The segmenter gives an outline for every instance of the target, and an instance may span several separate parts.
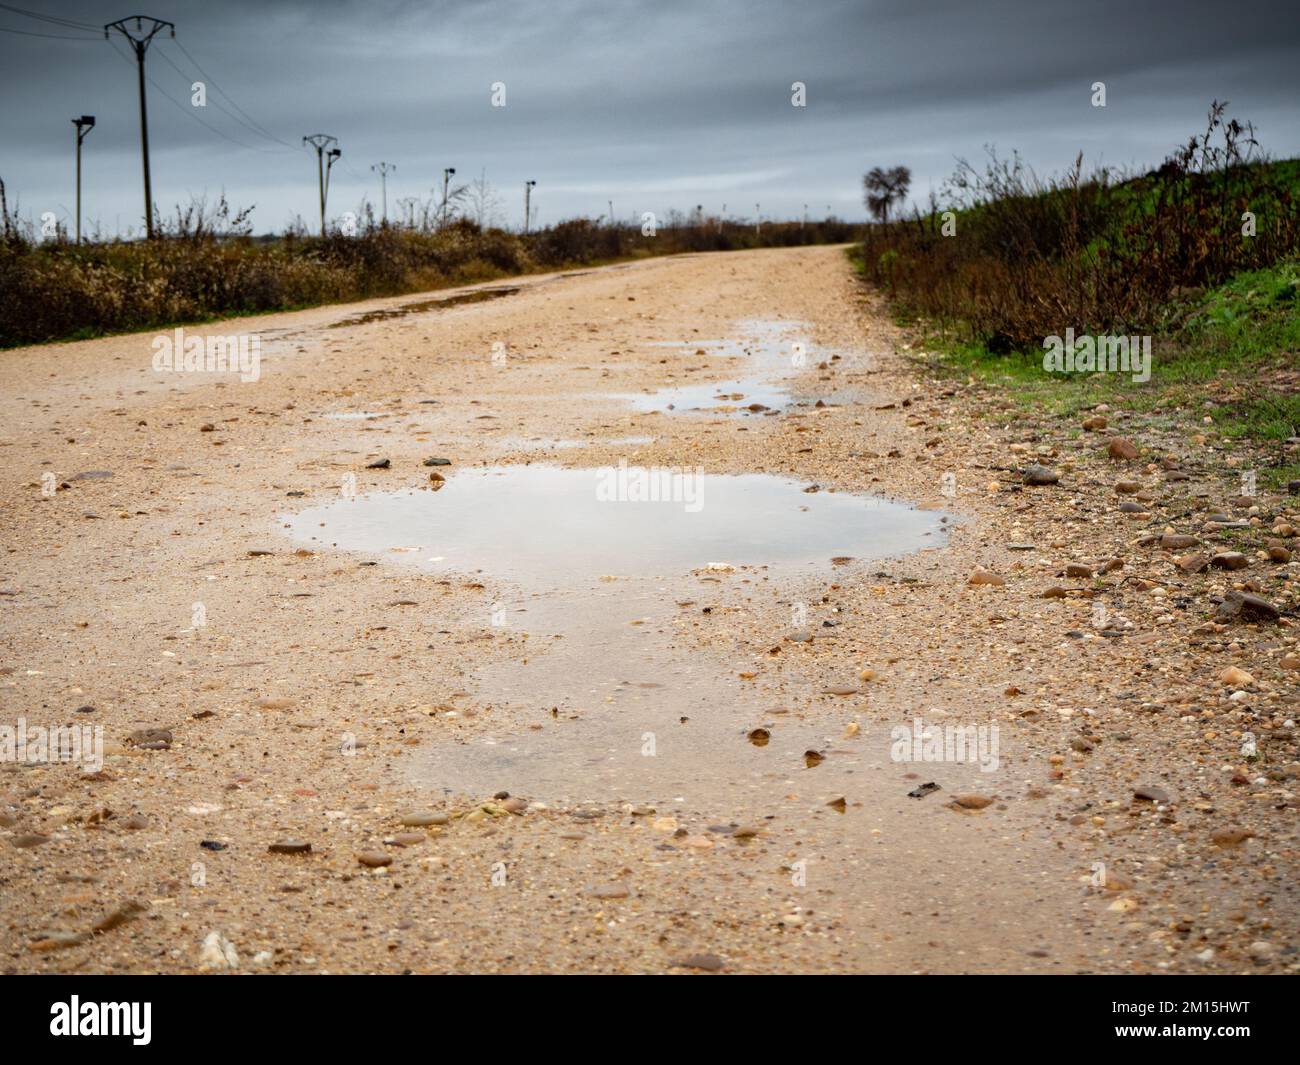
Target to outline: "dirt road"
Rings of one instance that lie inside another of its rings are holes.
[[[1190,636],[1197,619],[1173,616],[1168,581],[1136,589],[1105,578],[1102,559],[1148,574],[1159,561],[1115,502],[1105,457],[960,386],[927,380],[850,274],[842,249],[814,248],[680,257],[500,284],[469,301],[438,294],[232,321],[186,332],[260,338],[259,375],[156,371],[154,333],[12,351],[0,358],[5,564],[1,726],[102,728],[103,766],[16,757],[0,765],[0,941],[6,971],[1065,972],[1275,970],[1295,967],[1295,690],[1280,662],[1295,649],[1294,628],[1249,626]],[[1061,485],[1025,489],[1008,469],[1037,458],[1062,471]],[[634,478],[645,469],[683,496],[640,503]],[[1276,756],[1264,776],[1239,753],[1248,730]],[[1156,509],[1167,502],[1156,467],[1135,467]],[[1055,574],[1088,558],[1099,593]],[[1237,663],[1253,678],[1224,688],[1219,671]]]

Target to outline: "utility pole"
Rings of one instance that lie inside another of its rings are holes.
[[[95,125],[95,117],[84,115],[71,120],[76,127],[76,243],[81,244],[81,223],[82,219],[81,202],[81,147],[83,139]]]
[[[371,165],[371,170],[379,173],[381,177],[382,199],[382,220],[386,225],[386,173],[396,170],[396,165],[380,161],[380,163]]]
[[[756,202],[756,235],[761,234],[761,205]]]
[[[525,201],[524,224],[524,234],[528,234],[530,221],[530,200],[531,190],[536,184],[536,180],[527,180],[525,183]]]
[[[806,226],[807,220],[808,208],[808,204],[805,203],[803,206],[803,216],[801,222],[801,230]]]
[[[613,206],[612,199],[608,201],[610,226],[613,228],[615,224],[614,219]]]
[[[324,163],[325,150],[328,145],[337,145],[337,137],[317,133],[303,137],[303,143],[312,145],[318,154],[318,179],[320,210],[321,234],[322,238],[326,236],[326,207],[329,170],[341,155],[341,150],[336,147],[331,148],[328,153],[328,164]]]
[[[175,27],[173,23],[148,16],[130,16],[105,25],[105,39],[110,39],[110,31],[115,29],[129,41],[137,57],[140,111],[146,230],[149,240],[154,237],[152,194],[149,155],[145,82],[145,56],[152,39],[165,28],[169,29],[171,37],[175,38]],[[134,34],[129,26],[134,22]],[[150,24],[146,31],[145,22]]]
[[[444,184],[443,197],[441,207],[441,212],[440,229],[446,226],[447,201],[449,185],[449,178],[454,175],[456,171],[454,167],[452,168],[445,168],[443,172]]]

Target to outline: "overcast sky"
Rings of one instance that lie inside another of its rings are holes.
[[[921,200],[951,172],[955,156],[979,157],[985,144],[1018,151],[1040,172],[1061,171],[1081,149],[1090,162],[1149,168],[1199,128],[1212,98],[1228,99],[1234,116],[1254,121],[1264,148],[1279,157],[1300,155],[1300,3],[1295,0],[855,0],[544,0],[424,0],[209,0],[205,2],[21,0],[0,10],[0,32],[0,53],[0,178],[27,218],[51,211],[70,221],[75,208],[73,115],[94,114],[99,122],[83,146],[83,216],[110,231],[141,223],[142,201],[136,71],[124,40],[86,29],[139,10],[176,23],[176,40],[157,37],[147,61],[153,192],[164,214],[196,195],[253,206],[257,231],[279,230],[294,216],[317,217],[315,155],[300,147],[303,133],[333,133],[344,152],[330,189],[330,215],[380,201],[380,183],[370,164],[389,161],[389,215],[401,197],[428,197],[448,165],[463,179],[485,172],[502,197],[502,222],[521,224],[524,179],[534,179],[539,222],[606,213],[611,198],[617,216],[695,206],[739,216],[796,217],[803,213],[862,218],[861,174],[874,165],[908,165]],[[193,81],[207,81],[208,106],[190,106]],[[806,83],[806,107],[791,106],[791,84]],[[495,82],[505,83],[506,107],[491,106]],[[1106,107],[1091,105],[1096,81],[1106,85]],[[38,21],[10,6],[68,22]]]

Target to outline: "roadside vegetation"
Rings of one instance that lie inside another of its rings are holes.
[[[247,231],[246,212],[233,211],[223,199],[211,208],[199,202],[177,210],[174,218],[158,220],[155,240],[72,242],[63,231],[41,241],[5,202],[0,182],[0,348],[169,326],[229,316],[262,313],[416,292],[513,276],[636,258],[690,252],[848,242],[859,238],[862,227],[833,219],[807,223],[726,221],[697,212],[660,218],[651,235],[640,226],[610,224],[579,218],[524,234],[478,223],[473,217],[455,217],[438,226],[427,219],[410,226],[380,223],[367,216],[351,236],[334,229],[324,237],[307,236],[300,225],[281,237],[254,237]]]
[[[1080,158],[1063,177],[1038,178],[1016,158],[1000,158],[991,150],[981,170],[963,161],[927,210],[883,221],[881,181],[865,178],[866,203],[878,219],[851,254],[859,271],[886,296],[898,321],[915,329],[930,366],[996,386],[1022,405],[1070,415],[1105,404],[1159,418],[1193,420],[1230,440],[1253,441],[1271,452],[1269,480],[1284,482],[1298,477],[1294,439],[1300,435],[1300,160],[1271,161],[1261,156],[1252,128],[1225,117],[1225,105],[1214,103],[1205,129],[1150,173],[1127,177],[1102,169],[1086,175]],[[1143,383],[1117,372],[1050,372],[1044,369],[1045,341],[1070,331],[1076,336],[1151,336],[1151,377]]]

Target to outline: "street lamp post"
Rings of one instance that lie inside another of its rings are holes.
[[[449,185],[449,178],[455,174],[457,170],[454,167],[450,168],[445,168],[443,172],[444,180],[444,185],[440,227],[445,227],[447,214]]]
[[[524,234],[528,234],[530,222],[530,202],[531,190],[536,184],[536,180],[527,180],[525,183],[525,202],[524,225]]]
[[[84,115],[71,120],[76,127],[76,243],[81,244],[81,223],[82,219],[81,202],[81,150],[82,142],[88,133],[95,125],[95,116]]]

